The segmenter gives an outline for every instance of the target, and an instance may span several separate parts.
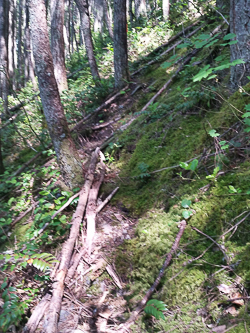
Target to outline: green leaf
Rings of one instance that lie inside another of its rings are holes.
[[[229,40],[234,38],[237,36],[233,33],[231,33],[227,34],[227,35],[223,37],[223,40]]]
[[[217,131],[213,129],[209,131],[209,135],[212,137],[218,137],[220,134],[216,132]]]
[[[183,211],[182,212],[182,216],[186,219],[187,219],[192,215],[191,211],[187,210]]]
[[[184,208],[189,208],[191,204],[191,201],[186,199],[185,199],[181,202],[181,206]]]
[[[194,171],[195,171],[196,167],[197,169],[198,164],[198,160],[196,159],[195,159],[188,165],[188,169]]]
[[[238,41],[236,40],[232,41],[231,41],[227,44],[229,45],[233,45],[238,43]]]
[[[181,49],[184,48],[185,48],[191,45],[189,44],[191,43],[184,43],[179,45],[176,47]]]
[[[232,193],[237,193],[237,190],[233,187],[235,186],[229,185],[229,192]]]
[[[250,104],[247,104],[245,107],[246,110],[249,111],[250,111]]]
[[[206,79],[208,80],[212,79],[218,76],[215,74],[214,74],[210,76]]]
[[[207,48],[215,44],[218,40],[219,39],[214,39],[214,40],[210,42],[210,43],[205,46],[205,48]]]
[[[223,150],[228,148],[230,146],[228,144],[226,145],[221,146],[222,151]]]
[[[126,92],[122,90],[121,92],[120,90],[120,94],[125,94]]]
[[[246,62],[241,59],[237,59],[235,60],[232,62],[231,61],[231,66],[234,66],[238,64],[243,64]]]
[[[187,170],[188,166],[189,165],[185,162],[182,162],[178,165],[180,165],[180,167],[186,170]]]
[[[173,64],[170,62],[164,62],[165,63],[161,64],[161,67],[164,69],[168,68]]]

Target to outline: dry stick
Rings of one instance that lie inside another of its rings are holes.
[[[34,205],[33,205],[24,212],[19,215],[13,222],[12,220],[11,227],[15,226],[15,224],[16,224],[31,211],[35,208],[34,207],[39,203],[37,202],[35,202]]]
[[[154,53],[158,51],[162,48],[168,47],[167,46],[178,38],[182,35],[184,34],[190,29],[195,26],[199,23],[200,23],[200,20],[197,20],[197,21],[193,23],[187,27],[183,30],[181,31],[171,38],[165,43],[155,49],[144,57],[147,57],[153,55]],[[133,72],[132,76],[134,74]]]
[[[192,229],[201,234],[209,239],[215,244],[217,245],[217,246],[221,251],[224,254],[227,264],[229,264],[229,259],[225,251],[221,246],[220,244],[219,244],[212,238],[195,227],[191,226]]]
[[[96,204],[99,191],[101,185],[104,179],[106,168],[105,163],[104,165],[105,158],[102,152],[100,150],[100,157],[101,169],[99,179],[93,183],[92,187],[89,194],[88,204],[86,209],[87,229],[86,246],[88,250],[88,254],[90,255],[91,254],[93,239],[95,234],[96,214]]]
[[[248,214],[242,219],[234,225],[222,235],[219,237],[221,238],[231,231],[232,230],[238,227],[238,225],[242,223],[244,220],[245,222],[245,220],[250,214],[250,212],[248,212]]]
[[[59,268],[56,275],[53,286],[53,292],[48,314],[46,315],[47,323],[45,328],[45,332],[50,333],[57,333],[57,329],[59,316],[60,312],[62,299],[64,290],[64,283],[66,275],[68,270],[71,257],[75,242],[78,236],[79,232],[79,228],[82,221],[88,198],[89,193],[94,177],[94,172],[98,157],[99,151],[98,147],[93,154],[91,160],[90,164],[84,185],[81,190],[78,205],[76,211],[73,215],[72,220],[72,226],[70,232],[69,238],[64,244],[62,250],[62,256]]]
[[[180,229],[177,235],[174,243],[170,251],[167,255],[164,263],[155,281],[135,310],[132,313],[130,317],[124,325],[123,330],[120,332],[125,332],[134,322],[146,304],[149,299],[152,295],[155,289],[156,289],[160,282],[165,272],[165,270],[169,265],[172,259],[173,253],[177,250],[181,238],[187,225],[185,220],[183,220],[179,225]]]
[[[119,189],[119,187],[118,187],[116,188],[115,188],[107,198],[97,207],[96,212],[97,213],[99,213],[104,207],[111,199]]]
[[[90,114],[85,117],[74,126],[71,130],[72,131],[76,131],[80,126],[81,125],[87,120],[95,114],[105,107],[106,107],[117,97],[121,94],[121,91],[127,90],[129,86],[127,85],[124,89],[118,92],[102,104],[96,109],[90,113]]]
[[[127,123],[123,126],[121,126],[121,130],[123,130],[127,128],[138,116],[150,106],[150,104],[154,102],[167,88],[172,82],[177,75],[182,71],[184,67],[192,58],[197,53],[202,49],[195,49],[187,56],[183,63],[172,76],[164,85],[150,100],[140,111],[137,116],[132,117],[132,119]]]
[[[68,207],[73,200],[80,195],[80,192],[77,193],[70,198],[69,199],[60,209],[53,214],[50,221],[46,223],[45,224],[38,232],[35,236],[30,239],[30,241],[32,241],[38,237],[47,227],[55,217],[67,207]]]
[[[121,117],[119,117],[115,119],[105,123],[103,123],[99,125],[97,125],[91,128],[93,130],[97,130],[110,126],[108,125],[112,125],[112,124],[117,122],[117,121],[121,119]]]
[[[154,63],[158,62],[158,59],[163,56],[165,55],[174,49],[183,42],[182,40],[176,43],[172,46],[163,52],[158,56],[152,60],[150,61],[145,65],[130,75],[132,76],[137,74],[144,69],[144,68],[154,64]],[[186,38],[190,38],[192,36],[198,31],[206,25],[207,24],[203,24],[197,28],[192,32],[186,36]]]

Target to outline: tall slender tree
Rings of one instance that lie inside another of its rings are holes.
[[[7,13],[8,9],[8,0],[0,0],[0,97],[2,97],[4,104],[4,108],[5,112],[7,112],[8,102],[8,92],[9,88],[8,81],[9,83],[8,62],[8,51],[7,53],[8,47],[8,17]]]
[[[68,89],[65,61],[64,39],[63,35],[64,19],[64,0],[51,0],[51,48],[53,59],[55,77],[57,82],[58,87],[60,94],[64,90]]]
[[[81,162],[78,155],[75,145],[71,137],[61,101],[54,73],[53,61],[50,47],[46,17],[46,10],[44,0],[29,0],[30,19],[34,58],[35,58],[36,72],[38,79],[41,99],[44,113],[52,141],[57,157],[58,164],[59,164],[64,181],[68,187],[72,188],[77,187],[83,183],[83,178]]]
[[[24,47],[23,42],[23,18],[24,4],[24,0],[19,0],[18,13],[18,45],[17,49],[18,53],[18,65],[17,67],[18,71],[18,75],[17,86],[19,89],[23,87],[24,85],[24,56],[23,51]]]
[[[146,0],[134,0],[135,6],[135,13],[136,19],[139,19],[140,16],[146,16]]]
[[[236,35],[235,40],[237,40],[237,44],[230,45],[231,55],[231,61],[238,59],[241,59],[246,63],[237,65],[231,68],[231,78],[232,88],[235,89],[239,86],[243,86],[249,81],[246,77],[250,75],[250,0],[230,0],[230,31]]]
[[[107,0],[103,0],[104,11],[105,17],[106,26],[108,31],[111,38],[113,39],[113,33],[112,26],[110,18],[108,4]]]
[[[126,85],[126,81],[129,81],[128,57],[127,44],[127,31],[126,8],[126,1],[122,0],[114,0],[114,56],[115,82],[115,86],[118,90],[122,88]]]
[[[89,8],[88,4],[88,0],[75,0],[75,2],[78,8],[80,14],[81,28],[83,33],[85,44],[86,51],[88,58],[89,63],[91,72],[94,79],[97,83],[100,79],[100,78],[94,54],[94,50],[91,31],[90,24]]]
[[[163,17],[165,21],[167,21],[169,17],[169,13],[170,5],[169,0],[162,0],[162,1]]]

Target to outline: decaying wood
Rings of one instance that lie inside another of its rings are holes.
[[[37,327],[39,323],[40,322],[49,306],[51,295],[47,294],[42,298],[42,299],[38,305],[37,305],[33,311],[31,316],[28,321],[23,330],[23,333],[31,333],[36,332]]]
[[[172,259],[173,254],[177,249],[179,245],[180,240],[183,234],[187,224],[185,220],[184,220],[180,222],[179,227],[180,229],[177,235],[174,243],[170,251],[167,255],[163,265],[155,281],[135,310],[132,313],[130,317],[125,323],[122,328],[120,332],[125,333],[134,322],[140,313],[143,309],[149,299],[159,284],[165,272],[165,270],[169,265]]]
[[[53,219],[61,212],[70,205],[71,202],[80,195],[80,192],[77,193],[68,199],[68,201],[57,211],[52,215],[51,220]]]
[[[130,75],[132,75],[132,76],[137,74],[141,71],[147,67],[152,65],[156,63],[162,56],[164,56],[173,50],[179,45],[183,42],[182,40],[175,43],[175,44],[163,52],[158,56],[154,58],[154,59],[150,61],[142,67]],[[207,24],[203,24],[197,28],[186,36],[186,38],[190,38],[192,36],[206,25]]]
[[[119,278],[114,269],[112,266],[113,265],[108,265],[107,264],[106,269],[108,273],[112,278],[114,282],[119,289],[122,289],[122,285]]]
[[[115,123],[122,118],[120,117],[117,118],[108,122],[103,123],[99,125],[94,126],[90,129],[94,130],[98,130],[109,126]]]
[[[123,91],[127,90],[129,86],[128,85],[122,90],[121,90],[111,97],[88,115],[85,117],[74,126],[71,130],[72,131],[77,131],[82,124],[90,118],[101,110],[105,107],[106,107],[120,95],[121,95],[121,91]]]
[[[86,252],[87,254],[87,251],[85,245],[83,245],[79,253],[75,256],[73,265],[69,268],[67,275],[67,280],[71,279],[74,275],[74,273],[77,268],[82,257]]]
[[[99,177],[93,184],[89,194],[88,203],[86,210],[87,229],[86,246],[87,247],[89,256],[91,254],[92,246],[93,241],[95,233],[96,215],[96,204],[99,191],[101,185],[104,179],[106,168],[105,163],[104,165],[105,158],[102,152],[100,150],[100,159],[101,169]]]
[[[119,189],[119,187],[118,187],[116,188],[115,188],[107,198],[97,207],[96,212],[97,213],[99,213],[104,207],[111,199]]]
[[[75,242],[78,236],[79,232],[79,228],[82,221],[88,198],[89,193],[94,177],[94,172],[97,161],[99,154],[99,147],[93,152],[89,168],[87,173],[85,182],[81,190],[78,205],[76,211],[73,215],[72,220],[72,226],[70,232],[69,238],[64,244],[62,250],[62,256],[59,268],[56,275],[53,285],[53,289],[52,296],[48,313],[46,316],[46,320],[47,322],[44,328],[46,333],[57,333],[57,329],[59,316],[61,307],[61,303],[63,295],[64,289],[64,284],[65,278],[67,273]]]

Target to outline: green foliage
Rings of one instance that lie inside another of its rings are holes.
[[[165,319],[165,315],[164,317],[163,311],[166,311],[167,309],[165,304],[164,303],[164,302],[154,299],[148,301],[144,309],[145,313],[153,316],[157,319],[162,318],[164,321]]]

